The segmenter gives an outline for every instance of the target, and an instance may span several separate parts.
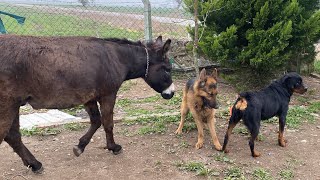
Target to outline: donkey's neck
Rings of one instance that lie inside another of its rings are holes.
[[[125,80],[133,79],[142,77],[143,78],[145,76],[147,68],[147,62],[149,58],[150,60],[150,54],[148,58],[147,56],[146,49],[143,47],[133,47],[131,50],[131,52],[128,58],[127,57],[128,62],[126,62],[127,69],[128,71]]]

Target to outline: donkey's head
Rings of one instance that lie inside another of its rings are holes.
[[[150,43],[149,42],[147,46],[149,50],[149,63],[147,66],[147,70],[144,78],[147,84],[151,87],[156,91],[160,93],[164,99],[169,99],[173,97],[175,91],[171,76],[172,65],[169,60],[167,56],[167,52],[169,51],[170,47],[171,40],[169,39],[165,42],[163,44],[162,37],[163,36],[159,36],[156,40],[155,42]]]

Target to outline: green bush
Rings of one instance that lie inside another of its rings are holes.
[[[211,1],[206,0],[199,2],[199,15],[200,27],[199,31],[202,35],[199,42],[199,46],[204,54],[213,60],[225,65],[233,67],[245,67],[261,74],[265,74],[271,72],[286,70],[294,70],[299,72],[303,65],[313,65],[315,53],[313,44],[320,39],[320,13],[318,0],[303,1],[293,0],[259,0],[243,1],[239,0],[229,1],[219,1],[215,0]],[[193,0],[184,0],[187,10],[193,12]],[[190,33],[193,35],[194,29],[190,28]]]

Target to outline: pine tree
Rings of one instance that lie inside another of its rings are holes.
[[[212,59],[226,65],[236,66],[245,66],[260,73],[265,73],[276,70],[295,70],[299,71],[301,64],[308,64],[313,62],[315,54],[314,49],[314,43],[320,39],[320,13],[318,0],[311,0],[307,1],[297,0],[252,0],[248,1],[238,0],[204,0],[199,2],[199,12],[200,28],[204,29],[199,45],[203,53]],[[193,11],[189,7],[193,0],[184,0],[188,10]],[[192,35],[192,28],[190,32]]]

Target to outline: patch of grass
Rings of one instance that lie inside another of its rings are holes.
[[[166,131],[167,127],[161,122],[157,122],[155,123],[150,126],[146,126],[142,127],[138,130],[138,134],[143,135],[147,134],[160,133],[164,133]]]
[[[218,176],[220,173],[211,169],[207,168],[206,168],[204,164],[200,162],[190,162],[186,163],[178,163],[177,166],[180,170],[190,171],[192,172],[196,172],[196,175],[201,176]]]
[[[82,123],[67,123],[69,124],[64,124],[63,127],[64,129],[72,131],[79,131],[84,129],[89,125]]]
[[[320,60],[316,60],[314,63],[314,68],[315,72],[320,74]]]
[[[263,121],[264,123],[277,124],[278,124],[278,120],[279,122],[278,117],[273,117],[267,120]]]
[[[73,108],[63,109],[59,109],[62,111],[71,115],[76,116],[77,113],[83,110],[84,110],[84,106],[82,105],[78,105],[80,106],[71,107]]]
[[[301,96],[296,97],[296,98],[300,103],[304,103],[303,104],[308,102],[310,100],[308,98]]]
[[[290,180],[294,178],[294,174],[292,170],[290,169],[284,169],[282,170],[281,170],[279,174],[282,180]]]
[[[238,134],[246,135],[250,134],[249,133],[246,127],[236,127],[235,129],[234,127],[234,132]]]
[[[182,93],[180,90],[179,92],[175,92],[175,95],[170,99],[165,101],[164,104],[168,106],[180,106],[180,105],[182,101]]]
[[[254,179],[257,180],[271,180],[273,179],[269,172],[266,170],[262,168],[257,168],[259,169],[255,169],[253,173]]]
[[[305,122],[314,122],[315,120],[314,116],[311,113],[319,112],[320,107],[320,103],[318,102],[314,103],[313,102],[310,106],[306,107],[294,106],[289,108],[286,120],[286,122],[289,128],[299,128],[302,123]]]
[[[35,127],[31,129],[21,129],[20,131],[23,137],[24,136],[35,136],[33,135],[43,136],[56,135],[61,133],[61,129],[52,127],[41,128]]]
[[[119,90],[119,92],[125,92],[130,90],[132,86],[136,85],[138,83],[134,80],[130,80],[123,82]]]
[[[117,99],[116,102],[116,106],[118,106],[124,108],[134,103],[134,100],[123,98],[125,99]]]
[[[243,174],[242,170],[240,168],[236,167],[230,167],[232,168],[228,168],[225,172],[225,178],[223,179],[228,180],[233,180],[237,179],[238,180],[242,180],[246,179]]]
[[[183,141],[180,143],[180,147],[187,148],[191,146],[187,141]]]
[[[234,161],[230,159],[223,153],[218,153],[218,155],[216,156],[214,156],[215,161],[217,161],[226,163],[230,164],[235,162]]]
[[[314,113],[320,113],[320,101],[318,102],[314,102],[309,105],[307,109],[308,109],[309,112]]]

